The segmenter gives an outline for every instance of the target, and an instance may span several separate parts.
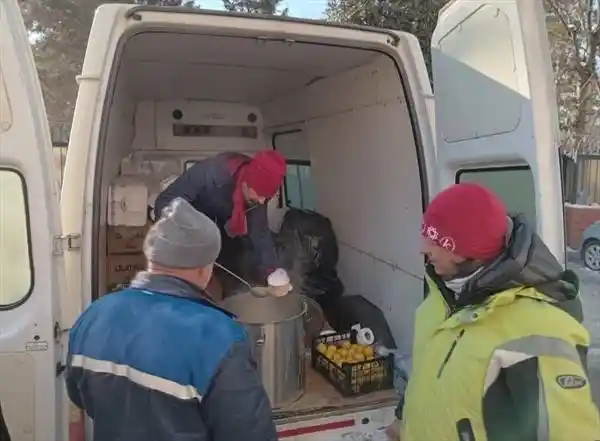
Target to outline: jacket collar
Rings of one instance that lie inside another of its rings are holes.
[[[182,298],[200,303],[218,310],[233,318],[234,314],[217,305],[206,291],[180,278],[169,275],[159,274],[144,271],[137,274],[130,284],[130,288],[145,291]]]
[[[520,298],[528,298],[548,303],[558,305],[555,300],[532,287],[521,286],[521,287],[510,288],[489,297],[479,304],[470,305],[453,310],[451,308],[451,314],[440,324],[439,329],[445,329],[454,328],[460,326],[464,326],[484,319],[495,312],[499,308],[512,304]],[[444,298],[439,286],[428,274],[426,277],[430,294],[439,295]]]

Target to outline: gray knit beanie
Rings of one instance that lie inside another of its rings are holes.
[[[215,262],[221,250],[221,237],[220,230],[212,220],[202,213],[198,211],[182,198],[176,198],[163,210],[161,218],[153,225],[146,236],[144,243],[144,253],[149,261],[169,268],[198,268],[206,266]]]

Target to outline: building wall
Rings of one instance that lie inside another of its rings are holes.
[[[567,245],[573,249],[577,249],[581,244],[581,235],[584,230],[593,223],[600,220],[600,205],[581,205],[565,204],[566,227]]]

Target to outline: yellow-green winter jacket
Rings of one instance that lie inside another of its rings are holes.
[[[417,312],[413,351],[412,374],[405,397],[401,441],[600,441],[600,422],[598,410],[593,403],[585,366],[589,335],[581,323],[581,305],[577,296],[578,280],[572,272],[564,270],[541,241],[521,218],[514,218],[510,242],[504,254],[472,277],[457,295],[453,292],[428,268],[429,294]]]

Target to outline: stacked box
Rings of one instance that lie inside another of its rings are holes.
[[[146,267],[146,261],[143,251],[143,244],[145,236],[150,226],[150,222],[144,226],[140,227],[124,226],[109,226],[107,232],[107,291],[112,292],[127,287],[132,279],[139,271],[143,271]]]

